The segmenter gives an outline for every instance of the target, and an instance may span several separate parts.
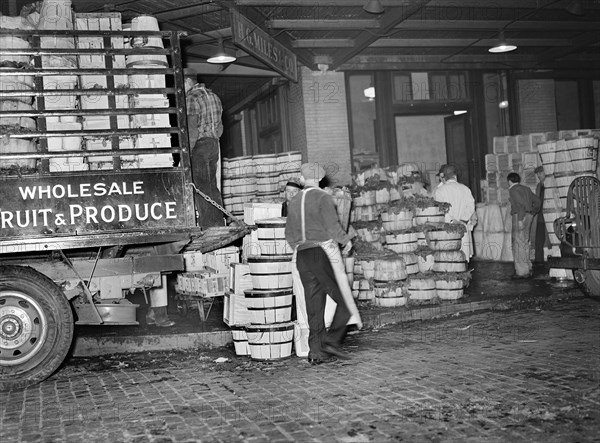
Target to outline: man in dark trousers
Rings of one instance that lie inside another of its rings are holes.
[[[511,234],[515,273],[512,277],[519,279],[524,278],[528,278],[532,276],[532,264],[530,258],[530,232],[533,215],[540,211],[541,203],[539,198],[527,187],[520,183],[521,179],[518,173],[511,172],[507,177],[509,188],[509,198],[511,206],[512,224],[512,230]]]
[[[535,246],[535,263],[544,263],[544,247],[549,247],[550,245],[549,236],[545,224],[543,213],[543,206],[545,187],[544,188],[545,173],[542,166],[537,166],[534,171],[539,181],[536,187],[536,196],[540,199],[541,205],[540,210],[536,216],[534,244]]]
[[[312,364],[319,364],[335,360],[334,356],[340,358],[348,358],[348,354],[341,349],[346,332],[346,326],[350,317],[350,313],[337,282],[326,248],[340,244],[344,246],[344,252],[349,252],[352,246],[351,238],[343,229],[339,221],[333,199],[328,193],[319,188],[319,181],[325,177],[325,169],[317,163],[306,163],[301,166],[301,182],[305,187],[288,204],[286,231],[286,239],[292,248],[297,248],[297,266],[304,289],[309,327],[309,348],[308,361]],[[327,293],[338,304],[330,328],[326,332],[324,316]]]
[[[217,170],[219,166],[219,139],[223,132],[223,127],[221,119],[222,113],[222,105],[218,96],[197,81],[197,73],[187,67],[184,71],[187,113],[190,148],[190,158],[192,173],[192,178],[197,188],[222,206],[223,202],[217,181]],[[224,226],[225,222],[222,212],[196,192],[195,197],[196,210],[198,214],[198,225],[203,227]]]

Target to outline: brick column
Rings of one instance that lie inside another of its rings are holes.
[[[306,128],[306,152],[305,159],[322,164],[328,172],[327,177],[332,185],[344,185],[351,183],[351,169],[349,132],[344,74],[336,72],[328,72],[324,74],[312,71],[304,67],[301,70]]]
[[[523,79],[518,81],[517,85],[518,89],[520,121],[520,134],[557,131],[557,126],[554,79]]]

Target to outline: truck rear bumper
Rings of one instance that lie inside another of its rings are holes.
[[[587,258],[584,264],[584,260],[582,257],[578,257],[548,257],[548,263],[550,267],[555,268],[577,269],[590,270],[600,270],[600,259],[591,258]]]

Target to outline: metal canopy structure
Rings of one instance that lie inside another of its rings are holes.
[[[122,13],[124,22],[142,13],[156,16],[163,30],[185,30],[189,35],[184,41],[185,64],[203,63],[217,48],[219,38],[223,39],[226,47],[236,51],[237,62],[213,68],[219,76],[244,75],[242,67],[254,69],[253,80],[236,80],[239,89],[255,89],[273,80],[268,65],[232,44],[231,11],[235,10],[294,53],[299,63],[313,70],[478,70],[570,70],[583,75],[598,75],[600,68],[600,1],[580,0],[577,15],[571,13],[574,0],[463,0],[459,1],[435,0],[380,0],[384,13],[372,14],[364,10],[365,0],[112,0],[72,0],[75,12],[117,11]],[[493,54],[487,50],[497,42],[501,31],[508,42],[518,45],[518,49],[509,53]],[[9,0],[2,3],[2,13],[15,15],[31,0]]]

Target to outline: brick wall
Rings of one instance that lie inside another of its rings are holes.
[[[540,132],[548,132],[557,130],[554,81],[551,79],[524,79],[517,82],[519,102],[520,128],[518,133],[522,134]]]
[[[328,172],[327,177],[332,185],[343,185],[351,183],[351,169],[349,135],[344,74],[335,72],[328,72],[324,74],[302,67],[301,71],[306,133],[306,153],[305,160],[322,164]]]

